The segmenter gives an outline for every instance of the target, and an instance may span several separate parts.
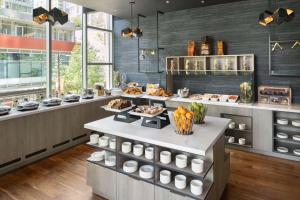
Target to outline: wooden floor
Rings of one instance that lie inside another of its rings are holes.
[[[73,148],[10,173],[0,177],[0,200],[103,200],[99,197],[93,195],[90,188],[86,185],[85,178],[86,169],[85,166],[85,160],[93,150],[83,144]],[[231,174],[229,182],[223,196],[222,200],[300,200],[300,163],[294,162],[248,153],[237,151],[231,151]]]

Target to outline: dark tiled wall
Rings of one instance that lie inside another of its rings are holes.
[[[165,48],[161,60],[161,67],[164,68],[165,64],[165,56],[187,55],[187,40],[195,40],[199,43],[202,37],[206,35],[211,37],[215,40],[224,40],[227,44],[227,54],[246,54],[251,53],[255,54],[256,74],[256,85],[266,84],[277,85],[288,85],[292,87],[294,91],[294,102],[300,103],[300,77],[279,77],[269,76],[269,33],[271,33],[271,37],[275,39],[300,39],[300,16],[300,0],[294,0],[280,1],[282,7],[289,7],[296,10],[296,18],[292,22],[278,26],[274,26],[267,28],[258,25],[258,14],[270,6],[267,0],[249,0],[239,2],[193,9],[167,13],[160,18],[159,26],[160,46]],[[136,39],[131,40],[121,39],[120,36],[121,29],[128,25],[128,20],[114,20],[115,31],[114,56],[116,69],[128,73],[127,77],[129,81],[150,82],[154,83],[159,81],[162,85],[166,84],[165,74],[150,74],[138,73],[137,59],[138,59],[137,43]],[[176,76],[174,80],[175,89],[187,86],[194,92],[215,92],[235,94],[239,94],[239,84],[249,78],[244,77],[208,76]],[[141,47],[155,47],[156,38],[155,37],[155,16],[151,16],[141,20],[141,27],[144,33],[141,43]],[[300,58],[300,47],[299,50],[299,56]]]

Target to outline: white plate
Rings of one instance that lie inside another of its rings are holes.
[[[135,95],[127,94],[124,93],[123,92],[122,97],[135,98],[139,98],[143,96],[144,94]]]
[[[288,137],[289,136],[285,133],[278,133],[275,135],[279,138],[283,139],[287,139]]]
[[[120,109],[115,109],[111,108],[106,105],[107,106],[102,106],[102,107],[104,110],[112,112],[119,113],[132,109],[132,108],[136,106],[134,105],[133,105],[129,107],[119,110]]]
[[[99,162],[103,160],[104,159],[96,159],[91,156],[92,157],[90,157],[86,160],[94,162]]]
[[[283,153],[288,153],[288,148],[284,147],[277,147],[277,151]]]
[[[161,111],[156,113],[157,114],[152,115],[150,114],[140,113],[132,111],[128,112],[129,114],[137,116],[145,117],[149,117],[150,118],[155,117],[159,115],[165,111],[166,109],[167,111],[167,108],[163,108]]]
[[[141,97],[144,98],[156,100],[164,101],[169,100],[169,99],[175,97],[173,96],[167,97],[157,96],[153,96],[146,94]]]
[[[292,125],[296,127],[300,127],[300,120],[293,120],[292,123]]]
[[[149,165],[144,165],[140,167],[139,171],[139,175],[141,178],[148,179],[152,178],[154,174],[154,170],[153,166]]]
[[[277,119],[277,123],[281,125],[288,125],[288,120],[286,119]]]
[[[291,138],[296,141],[300,141],[300,135],[295,135]]]
[[[123,168],[124,172],[129,173],[133,173],[137,171],[138,166],[138,162],[133,160],[128,160],[130,161],[127,161],[123,163]]]
[[[300,156],[300,149],[294,149],[293,152],[295,155]]]

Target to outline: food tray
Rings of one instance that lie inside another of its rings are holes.
[[[136,116],[145,117],[152,118],[157,116],[164,112],[166,109],[167,111],[167,108],[163,108],[161,111],[151,115],[151,114],[140,113],[132,111],[128,112],[130,114]]]
[[[143,96],[145,94],[134,95],[130,94],[126,94],[124,93],[123,92],[122,97],[133,98],[139,98]]]
[[[134,107],[136,106],[134,105],[133,105],[129,107],[122,109],[118,110],[120,109],[115,109],[111,108],[106,105],[104,106],[102,106],[100,107],[107,111],[118,113],[124,112],[129,110],[133,108]]]
[[[153,96],[146,94],[141,97],[143,98],[151,99],[155,100],[164,101],[168,100],[173,97],[175,96],[166,97],[160,96]]]

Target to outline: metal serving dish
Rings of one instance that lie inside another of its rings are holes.
[[[64,102],[78,102],[80,100],[80,96],[76,94],[67,94],[64,98]]]
[[[84,90],[84,91],[82,95],[82,99],[93,99],[94,97],[94,93],[92,89],[88,89]]]
[[[9,114],[9,113],[11,110],[12,109],[8,106],[0,106],[0,116]]]
[[[43,100],[43,105],[46,106],[50,107],[51,106],[56,106],[61,105],[62,101],[62,99],[58,98],[54,97],[56,98],[50,98]]]
[[[18,103],[17,108],[18,111],[26,111],[38,109],[39,105],[39,103],[35,101],[31,101],[25,100],[25,101]]]

